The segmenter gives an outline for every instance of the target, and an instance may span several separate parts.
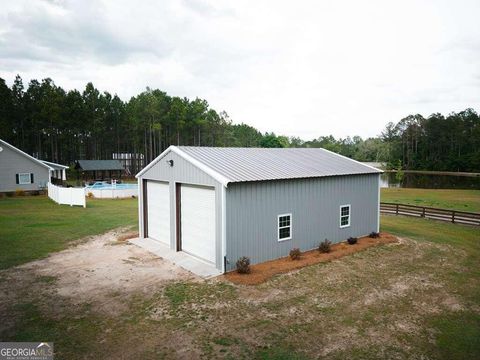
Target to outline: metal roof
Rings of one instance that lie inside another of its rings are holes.
[[[381,173],[382,171],[370,166],[321,148],[236,148],[171,146],[136,176],[140,176],[170,151],[174,151],[199,167],[225,185],[232,182],[240,182],[308,178],[347,175]]]
[[[125,170],[121,163],[117,160],[77,160],[75,168],[77,169],[79,168],[85,171],[89,171],[110,170]]]

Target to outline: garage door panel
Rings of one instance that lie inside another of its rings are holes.
[[[182,185],[181,190],[181,234],[182,250],[193,255],[213,263],[215,262],[215,191],[212,189]]]
[[[147,211],[148,215],[147,226],[147,231],[148,237],[161,242],[170,246],[170,198],[169,185],[165,183],[154,182],[152,181],[147,181]]]

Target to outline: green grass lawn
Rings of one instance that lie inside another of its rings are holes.
[[[173,359],[177,358],[312,359],[316,358],[347,359],[423,358],[428,359],[480,359],[480,244],[477,228],[433,221],[392,216],[382,216],[382,229],[407,239],[400,244],[373,248],[330,262],[313,265],[290,274],[277,276],[263,284],[245,287],[236,286],[220,281],[199,281],[182,280],[160,283],[139,294],[111,293],[110,306],[119,303],[128,305],[123,310],[116,312],[97,311],[93,302],[82,303],[82,298],[75,298],[76,306],[72,306],[68,298],[56,295],[55,288],[59,279],[45,279],[25,274],[21,277],[24,284],[15,284],[19,297],[11,299],[7,314],[16,314],[16,324],[0,330],[0,337],[6,341],[27,341],[44,338],[54,342],[58,357],[72,359],[126,357],[151,359],[160,358]],[[15,271],[10,275],[4,274],[4,286],[13,291],[11,283],[16,275]]]
[[[117,199],[87,200],[87,208],[58,205],[45,196],[29,196],[0,199],[0,270],[46,256],[50,253],[66,248],[71,241],[90,235],[99,234],[120,226],[131,227],[137,227],[137,199]]]
[[[73,300],[56,292],[63,283],[64,278],[43,276],[31,269],[6,269],[0,273],[0,309],[0,338],[4,341],[31,341],[43,339],[54,342],[58,358],[156,358],[307,359],[311,358],[350,359],[420,358],[429,359],[480,359],[480,231],[478,227],[398,216],[381,216],[381,229],[405,239],[400,243],[376,247],[326,263],[317,264],[288,274],[277,276],[258,286],[237,286],[221,281],[177,280],[150,284],[148,290],[130,294],[115,289],[94,289],[108,292],[109,311],[96,310],[100,304],[77,297]],[[138,203],[134,200],[90,200],[87,209],[57,205],[42,197],[0,199],[0,257],[3,268],[45,256],[49,253],[65,248],[71,240],[120,226],[136,226]],[[445,207],[456,206],[456,196],[446,197],[441,192],[425,201],[442,201]],[[131,271],[141,271],[143,264],[140,258],[129,258],[123,260],[140,264]]]
[[[464,211],[476,212],[480,212],[480,190],[456,190],[434,189],[393,188],[381,188],[381,201],[414,205],[440,208]]]

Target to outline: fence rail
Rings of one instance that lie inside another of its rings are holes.
[[[72,206],[76,205],[77,206],[81,206],[86,207],[85,191],[84,188],[67,188],[58,186],[48,183],[48,196],[54,201],[59,204],[64,204]]]
[[[427,218],[455,223],[474,225],[480,225],[480,213],[467,212],[461,211],[419,206],[394,203],[390,203],[380,202],[380,210],[382,213],[389,214],[400,215],[424,218]]]

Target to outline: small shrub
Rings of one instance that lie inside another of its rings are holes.
[[[331,242],[327,239],[326,239],[320,243],[318,249],[319,251],[323,253],[327,253],[331,252]]]
[[[90,198],[94,198],[94,194],[92,192],[88,192],[87,197]]]
[[[301,257],[301,252],[299,248],[292,248],[294,249],[290,250],[289,257],[290,255],[291,260],[299,260]]]
[[[369,235],[370,238],[378,238],[380,237],[380,233],[376,232],[371,232]]]
[[[250,268],[250,260],[248,257],[242,256],[244,257],[239,258],[236,263],[237,272],[242,274],[246,274],[250,273],[251,269]]]
[[[15,196],[25,196],[25,191],[22,189],[16,189],[15,192]]]
[[[355,237],[349,237],[347,240],[348,244],[353,245],[357,243],[358,239]]]

